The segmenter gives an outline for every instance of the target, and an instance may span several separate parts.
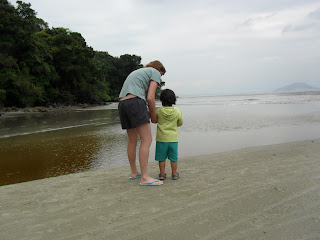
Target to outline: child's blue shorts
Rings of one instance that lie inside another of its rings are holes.
[[[173,162],[177,162],[178,160],[178,142],[158,142],[157,140],[156,145],[155,161],[164,161],[168,158],[169,160]]]

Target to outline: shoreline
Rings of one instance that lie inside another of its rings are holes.
[[[16,117],[30,114],[45,113],[52,113],[67,112],[81,109],[82,110],[89,110],[93,108],[107,106],[112,104],[116,102],[107,102],[103,104],[87,104],[67,105],[60,105],[47,107],[41,106],[34,107],[18,108],[10,108],[12,107],[6,108],[0,108],[0,119]]]
[[[320,148],[320,139],[272,145],[250,147],[232,151],[179,158],[179,167],[180,179],[174,182],[169,177],[161,187],[139,187],[139,181],[129,181],[129,167],[123,167],[78,173],[4,186],[0,186],[0,239],[162,239],[172,237],[180,239],[316,239],[320,234],[319,224],[320,194]],[[149,162],[149,173],[155,178],[158,174],[158,164]],[[169,163],[166,170],[170,173]]]

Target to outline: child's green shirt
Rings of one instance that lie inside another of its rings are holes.
[[[162,107],[157,109],[156,108],[156,113],[158,121],[157,128],[157,132],[156,141],[163,142],[178,142],[178,132],[177,127],[182,125],[183,123],[183,119],[181,111],[178,108],[174,107]]]

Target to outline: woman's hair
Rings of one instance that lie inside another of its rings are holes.
[[[171,106],[175,104],[176,104],[176,98],[175,94],[172,90],[168,89],[166,89],[162,91],[160,95],[160,101],[161,101],[163,106]]]
[[[160,72],[160,71],[164,73],[162,74],[166,73],[165,67],[163,65],[160,61],[156,60],[157,61],[153,61],[147,64],[145,67],[152,67],[156,69]]]

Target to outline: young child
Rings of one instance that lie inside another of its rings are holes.
[[[179,174],[177,171],[178,149],[178,132],[177,127],[183,125],[183,119],[181,111],[177,108],[172,106],[172,105],[176,104],[176,97],[174,92],[170,89],[166,89],[161,92],[160,99],[163,107],[156,109],[157,123],[156,149],[155,160],[159,162],[159,166],[160,170],[159,179],[164,180],[166,179],[165,162],[167,158],[171,161],[172,177],[173,180],[177,180],[179,178]]]

